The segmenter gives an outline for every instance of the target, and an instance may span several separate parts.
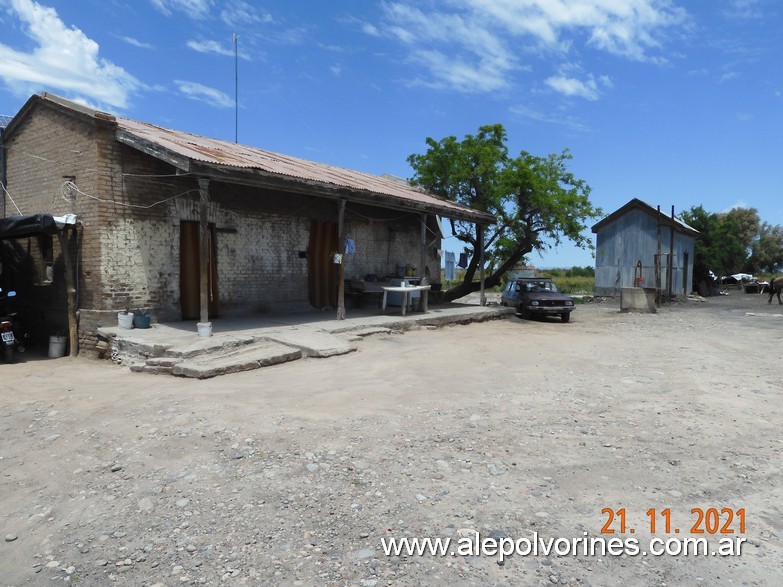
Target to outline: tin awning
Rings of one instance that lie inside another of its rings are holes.
[[[76,219],[75,215],[69,214],[58,218],[48,214],[37,214],[26,216],[13,216],[0,219],[0,239],[15,238],[34,236],[42,234],[51,235],[55,234],[68,224],[75,224]]]

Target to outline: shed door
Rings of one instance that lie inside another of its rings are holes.
[[[313,219],[311,223],[308,250],[308,286],[310,303],[316,308],[337,307],[337,296],[338,282],[337,267],[330,258],[330,253],[337,251],[338,233],[338,224]]]
[[[192,221],[182,221],[180,232],[180,293],[182,320],[200,319],[200,280],[199,223]],[[208,261],[208,312],[210,318],[217,317],[219,310],[219,302],[217,282],[217,272],[215,238],[215,224],[209,223],[207,232],[209,256]]]

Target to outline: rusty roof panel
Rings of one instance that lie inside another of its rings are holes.
[[[440,198],[397,179],[369,174],[289,156],[257,148],[168,129],[154,125],[116,116],[118,129],[163,148],[176,155],[207,164],[253,170],[331,185],[337,187],[386,195],[421,205],[440,208],[440,213],[448,217],[448,211],[453,211],[457,216],[474,218],[485,222],[494,220],[491,216],[477,210]]]

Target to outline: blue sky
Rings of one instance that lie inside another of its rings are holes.
[[[212,137],[234,141],[237,110],[239,142],[365,172],[410,177],[407,155],[425,151],[425,137],[465,136],[484,124],[503,123],[512,153],[524,150],[541,156],[569,148],[574,156],[570,169],[592,187],[591,200],[608,214],[634,197],[676,212],[699,204],[716,213],[737,206],[755,206],[764,221],[783,225],[783,202],[779,172],[783,165],[783,3],[778,0],[296,0],[257,1],[227,0],[0,0],[0,114],[13,115],[32,93],[47,91],[120,115]],[[593,264],[591,255],[566,245],[530,260],[541,267]],[[234,34],[238,34],[238,106],[235,110]],[[459,248],[452,238],[445,248]]]

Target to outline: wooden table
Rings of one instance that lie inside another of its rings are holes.
[[[401,310],[402,316],[405,316],[408,303],[409,294],[416,291],[421,292],[421,307],[423,312],[427,313],[428,294],[431,287],[430,285],[423,286],[383,286],[383,296],[381,312],[384,313],[386,309],[388,292],[399,292],[403,294],[402,297]]]

